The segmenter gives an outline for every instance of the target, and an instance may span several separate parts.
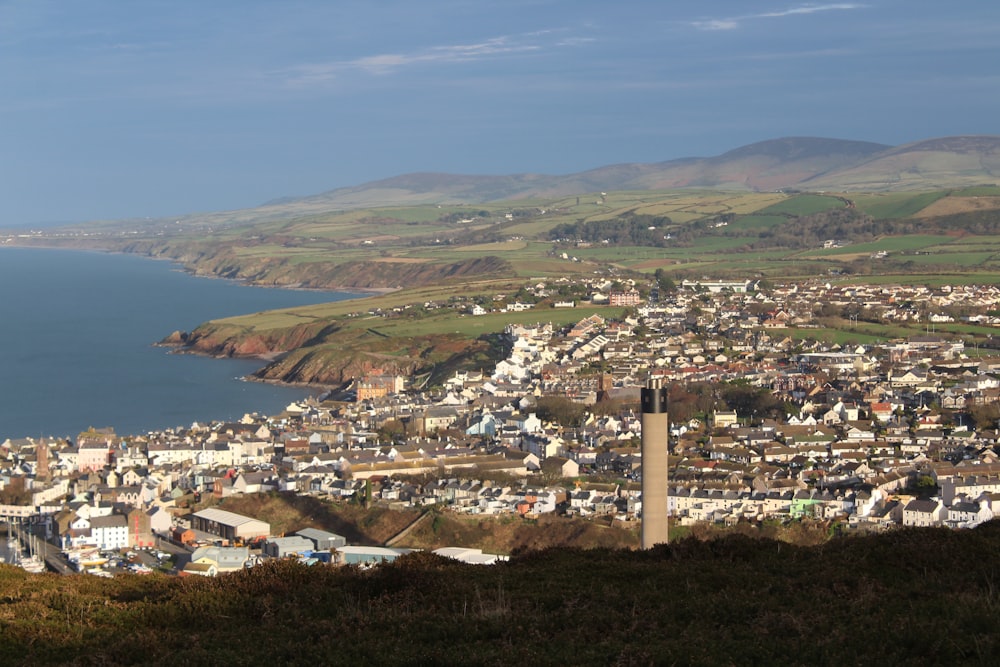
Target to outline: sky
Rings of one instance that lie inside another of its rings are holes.
[[[995,0],[869,0],[854,2],[631,0],[337,0],[162,0],[0,0],[0,228],[93,220],[168,216],[251,207],[279,197],[307,195],[413,172],[473,174],[570,173],[622,162],[656,162],[691,156],[712,156],[753,142],[788,136],[811,136],[870,141],[894,145],[941,136],[1000,133],[1000,3]]]

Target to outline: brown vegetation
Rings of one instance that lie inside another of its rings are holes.
[[[905,664],[909,665],[992,664],[1000,643],[995,617],[999,600],[995,559],[984,557],[1000,550],[1000,524],[987,524],[973,531],[907,529],[876,536],[838,540],[810,548],[738,536],[707,542],[690,539],[646,551],[555,549],[530,552],[494,566],[469,566],[421,552],[369,571],[278,561],[213,579],[126,575],[109,580],[83,575],[32,575],[12,566],[0,565],[0,662],[6,665],[348,664],[535,665]]]
[[[227,510],[269,522],[273,535],[289,534],[307,527],[323,529],[344,536],[351,544],[381,545],[408,525],[420,515],[420,510],[392,510],[380,507],[366,509],[355,503],[336,503],[291,493],[270,493],[236,496],[224,499],[219,506]]]
[[[986,196],[960,197],[952,195],[938,200],[916,213],[914,217],[923,218],[949,215],[979,211],[1000,209],[1000,197]]]

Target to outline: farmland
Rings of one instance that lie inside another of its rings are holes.
[[[255,224],[245,215],[229,224],[220,224],[206,237],[203,230],[179,231],[160,238],[133,238],[127,243],[99,238],[89,243],[174,259],[198,273],[236,278],[262,284],[285,284],[319,287],[394,289],[434,284],[454,288],[456,277],[465,275],[464,264],[492,256],[500,261],[477,267],[479,281],[504,281],[619,270],[647,273],[661,269],[682,278],[698,272],[722,277],[749,274],[775,278],[840,274],[848,264],[852,274],[923,272],[922,267],[946,267],[972,273],[991,269],[1000,238],[991,233],[955,233],[961,219],[944,227],[937,221],[969,212],[982,214],[1000,205],[997,188],[983,187],[952,191],[885,193],[818,193],[744,192],[724,190],[648,190],[582,194],[578,196],[469,205],[443,204],[412,204],[330,212],[316,212]],[[549,233],[558,226],[622,223],[648,226],[656,245],[615,242],[579,243],[570,238],[553,241]],[[799,230],[836,213],[844,230],[837,247],[823,249],[821,240],[804,248]],[[870,220],[863,234],[853,233],[844,221]],[[875,262],[872,253],[886,253]]]
[[[678,281],[691,278],[763,278],[775,282],[810,279],[917,284],[979,284],[1000,281],[1000,236],[989,207],[1000,201],[994,188],[892,194],[747,192],[720,190],[625,191],[472,205],[416,204],[308,214],[254,224],[250,216],[220,225],[207,236],[202,228],[122,241],[89,237],[75,242],[176,260],[195,273],[240,279],[257,284],[374,290],[379,293],[363,299],[242,316],[208,323],[194,331],[195,349],[211,354],[253,355],[290,350],[288,357],[269,366],[269,378],[330,384],[377,364],[393,363],[409,372],[431,375],[454,368],[482,366],[493,353],[487,338],[510,323],[572,323],[593,312],[609,318],[621,317],[623,310],[578,303],[575,309],[553,309],[551,299],[524,313],[495,311],[527,285],[594,278],[615,281],[630,279],[645,290],[655,272]],[[906,333],[883,324],[831,322],[826,330],[810,330],[807,334],[840,342],[863,342]],[[495,312],[482,316],[463,315],[474,300]]]

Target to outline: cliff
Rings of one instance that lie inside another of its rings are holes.
[[[390,257],[342,261],[295,261],[287,256],[248,256],[239,252],[240,248],[214,242],[140,240],[123,244],[114,249],[178,262],[195,275],[233,279],[264,286],[287,286],[320,289],[368,289],[377,290],[447,284],[473,277],[479,279],[511,277],[516,274],[508,261],[496,256],[478,256],[456,261],[416,261]],[[280,237],[267,238],[270,243],[282,242]]]
[[[493,365],[503,356],[499,341],[493,335],[470,339],[454,334],[386,338],[371,331],[346,328],[336,322],[320,321],[283,329],[258,332],[220,322],[205,323],[190,333],[175,332],[161,341],[161,345],[176,347],[180,351],[227,357],[258,357],[270,361],[254,375],[258,380],[324,386],[342,386],[377,369],[435,383],[461,369],[478,369]]]

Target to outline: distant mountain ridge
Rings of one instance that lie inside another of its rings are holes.
[[[263,206],[301,205],[310,208],[352,209],[376,206],[418,204],[470,204],[506,200],[559,197],[610,190],[643,190],[685,188],[719,188],[758,191],[783,189],[826,190],[920,190],[1000,183],[1000,135],[974,135],[929,139],[895,147],[871,142],[809,137],[788,137],[763,141],[740,147],[714,157],[690,157],[655,163],[629,163],[610,165],[568,175],[517,174],[492,176],[433,173],[411,173],[313,195],[272,201]]]

